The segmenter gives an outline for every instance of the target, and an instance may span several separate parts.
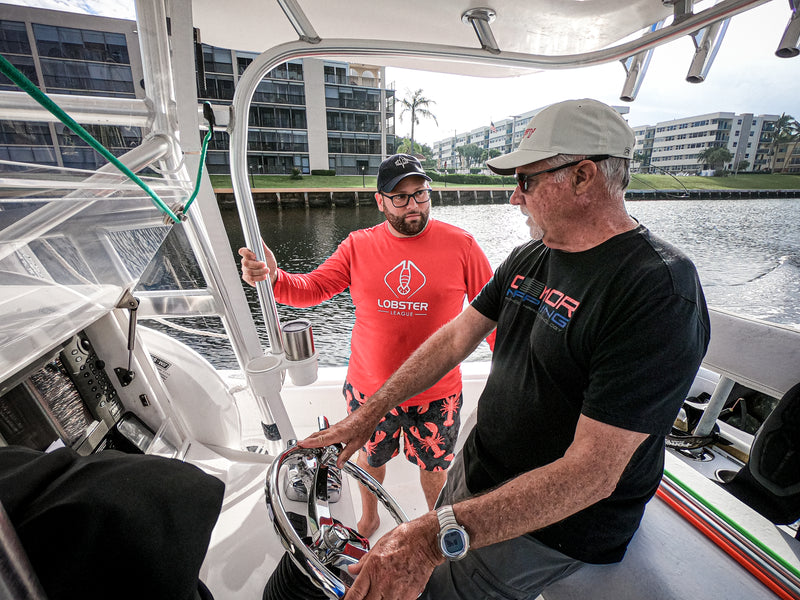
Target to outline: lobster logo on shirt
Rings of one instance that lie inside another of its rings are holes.
[[[396,296],[401,297],[410,298],[420,290],[426,283],[426,277],[422,271],[410,260],[403,260],[385,275],[384,280],[387,286]]]

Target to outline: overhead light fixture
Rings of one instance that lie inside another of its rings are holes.
[[[500,50],[492,32],[490,25],[496,18],[496,10],[484,7],[471,9],[463,13],[461,19],[464,24],[471,24],[479,40],[482,49],[486,50],[494,54],[499,54]]]
[[[691,35],[696,48],[695,54],[690,67],[686,80],[691,83],[702,83],[706,78],[711,65],[719,49],[727,29],[730,18],[716,22],[698,31]]]
[[[800,52],[800,0],[790,0],[790,4],[792,9],[792,14],[788,23],[783,36],[775,53],[777,57],[786,58],[796,57]]]
[[[622,65],[626,72],[626,77],[620,97],[621,101],[630,102],[634,101],[637,96],[647,70],[653,53],[653,48],[621,60]],[[663,20],[654,24],[651,28],[651,32],[658,30],[663,26],[664,22]]]

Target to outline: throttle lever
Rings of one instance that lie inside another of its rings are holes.
[[[129,290],[127,290],[117,305],[117,308],[122,308],[130,311],[127,345],[128,357],[127,369],[122,367],[116,367],[114,370],[122,387],[129,385],[133,380],[136,374],[131,370],[135,345],[135,340],[137,320],[139,304],[139,299],[133,296]]]

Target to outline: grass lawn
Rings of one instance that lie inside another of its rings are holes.
[[[722,189],[800,189],[800,175],[790,174],[764,174],[742,175],[722,177],[702,177],[698,176],[672,177],[668,175],[644,175],[634,174],[628,189],[681,189],[681,185],[687,189],[705,190]]]
[[[687,189],[711,190],[716,189],[800,189],[800,175],[778,174],[773,175],[761,174],[720,177],[701,177],[697,176],[673,177],[666,175],[642,175],[636,174],[632,177],[629,189],[679,189],[683,186]],[[295,188],[363,188],[371,190],[376,189],[376,176],[344,176],[303,176],[299,179],[293,179],[288,175],[256,175],[251,178],[254,188],[288,189]],[[229,175],[210,175],[214,189],[231,188],[231,181]],[[488,188],[511,187],[511,184],[501,185],[484,185],[447,183],[446,188]],[[445,183],[435,181],[432,186],[436,189],[444,189]]]

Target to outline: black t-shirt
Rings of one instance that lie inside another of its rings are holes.
[[[637,450],[611,496],[555,524],[532,533],[539,540],[568,555],[586,562],[603,563],[619,561],[642,516],[645,504],[656,491],[663,469],[664,437],[673,422],[708,346],[709,324],[705,301],[694,264],[681,252],[640,225],[587,251],[572,253],[550,249],[541,242],[530,242],[514,250],[472,304],[480,313],[498,323],[491,371],[478,405],[477,425],[465,444],[466,483],[473,494],[490,489],[519,474],[550,463],[563,456],[573,439],[576,425],[581,414],[604,423],[650,435]]]

